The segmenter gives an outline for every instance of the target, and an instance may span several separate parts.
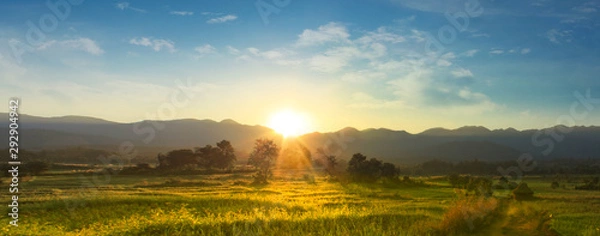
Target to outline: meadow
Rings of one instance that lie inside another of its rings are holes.
[[[333,182],[316,174],[297,173],[281,171],[266,185],[251,185],[251,173],[240,173],[208,175],[167,176],[113,175],[105,184],[85,187],[81,174],[51,174],[25,178],[20,189],[19,227],[10,226],[7,219],[1,230],[3,235],[600,235],[600,194],[596,191],[573,190],[569,187],[554,189],[550,187],[551,180],[538,177],[531,177],[524,179],[535,192],[536,200],[519,202],[506,198],[506,192],[496,191],[493,197],[467,197],[463,191],[451,188],[444,177],[415,177],[411,183],[386,183],[366,184]],[[8,200],[9,196],[5,194],[0,196]],[[88,179],[94,176],[83,176]]]

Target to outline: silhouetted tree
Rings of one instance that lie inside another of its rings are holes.
[[[164,169],[179,169],[185,167],[194,166],[198,164],[198,161],[193,151],[188,149],[177,150],[171,151],[165,155],[160,153],[157,157],[159,164],[159,168]]]
[[[258,184],[264,184],[268,183],[268,179],[273,175],[271,169],[279,153],[279,149],[273,140],[267,139],[257,139],[255,142],[254,148],[252,152],[247,163],[254,166],[258,169],[254,177],[254,182]]]
[[[223,140],[219,142],[218,141],[217,146],[219,150],[219,157],[216,163],[216,167],[219,168],[232,168],[237,158],[235,154],[235,150],[231,144],[228,140]]]
[[[218,146],[207,145],[204,147],[199,147],[195,149],[195,154],[199,159],[199,164],[203,167],[208,169],[215,168],[225,169],[226,168],[232,168],[236,160],[235,152],[230,142],[226,140],[222,140],[216,144]]]
[[[335,168],[338,164],[336,156],[326,154],[324,150],[320,147],[317,151],[321,156],[320,160],[319,161],[325,168],[325,172],[330,176],[335,176],[336,172]]]
[[[208,169],[212,169],[213,167],[216,163],[218,159],[219,152],[218,148],[216,148],[211,145],[207,145],[203,147],[199,147],[195,148],[195,155],[199,157],[198,161],[200,165],[201,166]]]
[[[354,180],[357,181],[373,182],[377,180],[381,176],[381,172],[382,162],[374,158],[367,161],[367,157],[360,153],[355,153],[351,159],[348,164],[347,172],[351,175]]]
[[[398,177],[400,173],[400,171],[394,164],[388,163],[386,162],[385,164],[384,162],[381,168],[381,176],[385,178],[387,178],[391,180],[398,180]]]

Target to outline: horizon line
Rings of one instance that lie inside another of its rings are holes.
[[[423,134],[425,132],[437,129],[441,129],[445,131],[456,131],[465,128],[483,128],[490,132],[499,131],[514,130],[518,132],[523,132],[533,130],[541,130],[559,127],[600,127],[600,125],[577,125],[569,126],[562,124],[556,124],[556,125],[543,128],[533,128],[519,129],[511,127],[491,129],[482,125],[464,125],[453,129],[444,127],[434,127],[428,128],[420,132],[412,133],[402,129],[395,129],[383,127],[377,128],[373,127],[361,129],[349,126],[333,131],[313,131],[298,135],[295,136],[298,137],[315,133],[336,133],[344,130],[351,129],[361,132],[372,130],[386,130],[396,132],[404,132],[413,135]],[[180,118],[168,120],[148,120],[148,119],[129,122],[115,121],[92,116],[80,115],[45,116],[21,113],[20,116],[26,116],[49,119],[56,119],[72,117],[93,119],[106,122],[120,124],[132,124],[147,121],[160,121],[164,122],[189,120],[202,121],[211,121],[217,123],[222,123],[228,121],[232,121],[239,125],[252,126],[259,126],[273,130],[273,129],[265,125],[259,124],[249,124],[241,123],[231,118],[226,118],[219,121],[208,118],[203,119],[195,118]],[[0,114],[9,114],[6,112],[0,112]]]

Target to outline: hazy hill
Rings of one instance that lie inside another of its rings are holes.
[[[19,115],[19,131],[21,135],[20,143],[22,147],[32,149],[39,149],[78,146],[86,146],[91,147],[100,146],[104,148],[108,145],[118,146],[126,140],[140,147],[189,148],[213,144],[224,139],[230,140],[242,152],[250,148],[256,138],[265,137],[275,138],[279,137],[271,129],[260,126],[252,126],[239,124],[232,120],[226,120],[219,122],[208,120],[201,120],[189,119],[166,121],[143,121],[132,123],[118,123],[87,117],[69,116],[48,118],[25,115]],[[0,112],[0,123],[1,127],[8,127],[8,115]],[[2,146],[5,147],[8,142],[7,134],[2,139]]]
[[[408,163],[416,163],[431,159],[439,159],[452,161],[469,160],[476,158],[483,160],[497,161],[502,160],[516,160],[521,153],[528,152],[535,156],[551,158],[560,157],[586,158],[600,156],[600,127],[569,127],[560,126],[538,130],[527,130],[519,131],[512,128],[492,130],[479,126],[467,126],[456,129],[433,128],[417,134],[386,129],[368,129],[360,131],[354,128],[348,127],[336,132],[328,133],[309,133],[298,138],[312,150],[322,148],[343,158],[347,158],[358,151],[370,157],[375,157],[388,161]],[[282,138],[267,127],[244,125],[228,119],[222,121],[187,119],[167,121],[143,121],[132,123],[118,123],[89,117],[69,116],[48,118],[35,116],[21,115],[19,120],[21,137],[21,147],[29,149],[43,149],[79,146],[96,147],[113,147],[116,151],[118,145],[125,141],[129,141],[141,148],[164,150],[179,148],[188,148],[212,144],[223,139],[230,140],[241,156],[245,156],[252,146],[254,140],[263,137],[275,138],[279,143]],[[0,113],[0,127],[7,127],[9,116],[5,113]],[[7,135],[2,135],[2,148],[7,146]],[[551,146],[552,150],[546,156],[541,153]],[[7,128],[0,128],[0,132],[7,134]]]

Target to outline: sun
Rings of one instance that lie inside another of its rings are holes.
[[[288,109],[277,112],[270,116],[270,120],[267,126],[271,128],[277,132],[285,137],[289,137],[298,136],[309,132],[309,123],[306,115]]]

